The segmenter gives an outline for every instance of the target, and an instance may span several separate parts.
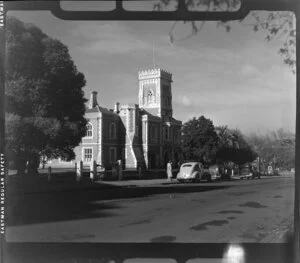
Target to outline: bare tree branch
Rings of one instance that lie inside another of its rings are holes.
[[[289,12],[269,12],[269,13],[258,11],[252,11],[250,16],[254,19],[254,23],[247,24],[243,24],[243,19],[239,22],[244,26],[252,26],[255,32],[261,30],[266,34],[265,40],[270,41],[274,39],[282,39],[282,46],[278,52],[283,58],[283,62],[290,67],[293,73],[295,73],[296,63],[295,48],[295,24],[294,22],[295,18],[293,14]],[[187,0],[185,3],[186,8],[191,11],[196,11],[200,8],[205,7],[204,11],[231,11],[240,6],[240,0]],[[197,25],[195,21],[188,22],[191,26],[191,33],[184,37],[177,39],[174,36],[174,32],[175,26],[179,23],[176,21],[172,26],[169,33],[170,42],[186,40],[200,33],[206,21],[202,21],[200,25]],[[162,10],[170,5],[171,0],[159,0],[154,6],[157,10]],[[216,23],[217,27],[223,28],[228,32],[231,30],[231,22],[220,21]]]

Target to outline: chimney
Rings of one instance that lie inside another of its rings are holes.
[[[120,111],[119,112],[119,107],[120,103],[118,102],[115,103],[114,111],[115,113],[119,113]]]
[[[91,94],[89,104],[89,109],[91,109],[97,106],[98,105],[97,100],[97,92],[95,91],[94,90]]]

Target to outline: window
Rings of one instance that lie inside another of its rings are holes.
[[[165,140],[169,140],[169,127],[165,126],[164,129],[164,138]]]
[[[116,127],[115,123],[111,123],[110,126],[109,131],[109,135],[110,139],[115,139],[116,137]]]
[[[84,148],[83,151],[83,161],[86,162],[91,162],[93,158],[93,149],[91,148]]]
[[[150,127],[150,137],[152,141],[157,141],[158,137],[157,130],[157,126],[153,125],[151,126]]]
[[[153,91],[151,90],[149,90],[147,96],[147,103],[150,104],[154,103],[154,98]]]
[[[114,148],[110,148],[109,152],[109,156],[110,160],[109,158],[111,164],[114,164],[116,161],[116,148],[112,147]]]
[[[93,127],[91,123],[88,123],[86,127],[86,133],[85,137],[92,137],[93,135]]]

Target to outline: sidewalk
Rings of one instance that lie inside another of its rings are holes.
[[[98,191],[107,190],[115,188],[132,187],[139,187],[154,186],[176,184],[178,183],[176,179],[173,179],[172,183],[165,179],[147,179],[133,180],[111,181],[104,181],[100,180],[96,181],[91,181],[88,177],[83,178],[79,181],[76,181],[76,176],[62,176],[54,177],[49,181],[47,180],[47,176],[42,175],[37,177],[15,178],[11,178],[7,183],[6,193],[10,195],[11,194],[18,194],[41,193],[61,192],[78,191],[93,190]]]
[[[173,181],[171,182],[167,179],[142,179],[138,180],[131,180],[113,181],[99,181],[99,183],[107,184],[111,185],[127,187],[140,187],[156,185],[169,185],[178,184],[178,181],[175,179],[171,180]]]

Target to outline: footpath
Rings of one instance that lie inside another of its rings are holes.
[[[48,180],[47,176],[39,176],[35,178],[9,178],[6,182],[6,191],[5,191],[8,195],[21,194],[46,193],[59,192],[84,191],[89,190],[97,190],[101,191],[106,190],[117,188],[140,187],[153,186],[164,186],[178,184],[177,180],[175,179],[171,182],[166,179],[147,179],[133,180],[111,181],[92,181],[88,178],[84,178],[76,182],[76,176],[57,176],[50,179],[52,180]]]
[[[102,190],[118,188],[141,187],[161,186],[165,187],[178,185],[179,183],[176,179],[172,179],[171,183],[167,178],[147,178],[139,179],[128,179],[124,178],[122,181],[112,180],[108,181],[104,180],[91,181],[88,177],[84,177],[78,181],[76,179],[76,175],[60,175],[56,174],[49,179],[46,174],[41,174],[36,177],[19,177],[9,176],[6,182],[6,191],[7,195],[14,194],[47,193],[58,192],[83,191],[90,190]],[[231,178],[234,180],[228,181],[224,181],[218,182],[224,184],[230,184],[236,181],[241,179],[237,178]],[[272,178],[262,176],[261,179],[267,179]],[[215,182],[211,184],[217,184]]]

